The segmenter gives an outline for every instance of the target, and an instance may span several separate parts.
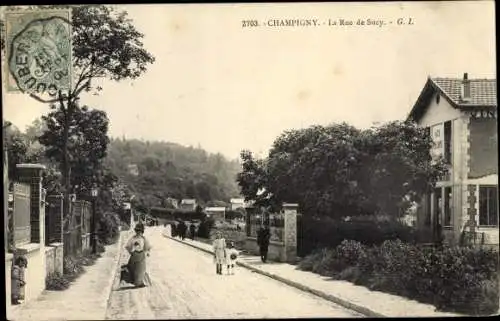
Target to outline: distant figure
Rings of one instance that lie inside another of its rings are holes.
[[[171,225],[169,223],[168,226],[165,222],[165,235],[169,237],[173,236],[172,235]]]
[[[230,242],[226,250],[225,256],[226,258],[227,270],[227,274],[230,275],[234,275],[234,268],[236,264],[238,257],[239,253],[238,252],[234,247],[234,243]]]
[[[144,236],[144,226],[142,223],[138,223],[134,230],[136,233],[128,242],[125,247],[130,254],[130,257],[127,265],[122,266],[121,281],[134,284],[137,287],[145,287],[146,261],[146,256],[148,256],[151,248],[150,244]]]
[[[177,237],[178,233],[178,230],[176,222],[175,224],[174,222],[171,226],[172,237]]]
[[[192,240],[196,239],[195,238],[196,227],[193,222],[192,224],[191,222],[190,229],[190,235]]]
[[[216,232],[216,237],[213,243],[214,257],[214,261],[216,265],[216,273],[220,275],[222,275],[222,267],[226,262],[225,256],[226,252],[226,242],[224,238],[222,237],[222,233],[220,232]]]
[[[11,276],[11,300],[12,304],[17,305],[21,303],[20,301],[23,301],[25,296],[25,284],[26,286],[25,277],[25,269],[27,266],[27,261],[26,257],[22,256],[18,256],[15,260],[12,267]]]
[[[238,231],[241,231],[241,228],[239,224],[238,223],[236,227]]]
[[[182,240],[184,240],[186,236],[187,228],[187,226],[184,221],[181,221],[179,226],[180,230],[180,236]]]
[[[270,238],[270,232],[268,228],[263,226],[262,225],[258,232],[257,238],[257,242],[259,246],[260,254],[261,259],[263,263],[266,263],[267,259],[268,250]]]

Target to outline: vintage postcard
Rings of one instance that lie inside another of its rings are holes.
[[[69,5],[0,6],[1,37],[4,186],[4,231],[6,310],[8,320],[228,319],[279,318],[449,317],[497,315],[499,311],[498,154],[495,7],[493,1],[398,2]]]

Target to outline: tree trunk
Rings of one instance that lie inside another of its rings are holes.
[[[65,114],[63,136],[63,171],[62,175],[63,177],[64,195],[63,210],[63,214],[65,218],[69,217],[70,213],[70,198],[71,186],[70,182],[71,170],[69,159],[68,145],[69,137],[69,131],[71,116],[73,109],[73,102],[69,98]]]

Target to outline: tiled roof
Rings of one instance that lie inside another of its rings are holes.
[[[461,89],[463,80],[459,78],[430,78],[443,92],[446,95],[458,106],[497,106],[497,96],[496,79],[470,79],[470,93],[471,95],[470,100],[466,101],[461,100]]]

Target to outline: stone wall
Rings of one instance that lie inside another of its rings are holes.
[[[19,182],[30,183],[30,215],[31,243],[16,246],[16,251],[15,255],[24,255],[28,263],[25,273],[26,284],[25,289],[25,301],[27,302],[36,298],[42,293],[45,288],[46,269],[45,254],[45,196],[41,186],[42,173],[45,168],[43,165],[35,164],[17,164],[19,175]]]
[[[25,287],[25,301],[27,302],[30,300],[36,299],[43,291],[45,288],[45,246],[40,246],[40,244],[34,243],[29,244],[25,245],[18,248],[18,252],[26,257],[28,262],[28,265],[25,271],[26,286]]]
[[[61,275],[63,274],[63,243],[53,243],[45,248],[45,253],[46,271],[45,273],[48,277],[50,274],[57,273]]]
[[[9,253],[5,253],[5,275],[6,299],[6,307],[8,313],[12,305],[11,304],[11,269],[12,265],[13,255]]]
[[[298,204],[284,203],[282,212],[276,213],[271,213],[267,214],[256,211],[251,212],[247,211],[247,221],[246,240],[244,244],[245,250],[252,254],[259,254],[259,249],[257,242],[257,231],[260,227],[261,222],[270,229],[271,235],[268,251],[268,259],[283,262],[295,262],[297,255],[297,212]]]
[[[286,260],[284,248],[284,243],[275,242],[271,241],[269,245],[268,252],[268,259],[272,261],[284,262]],[[250,254],[255,255],[259,255],[259,247],[257,243],[257,239],[252,237],[247,237],[245,241],[245,251]]]

